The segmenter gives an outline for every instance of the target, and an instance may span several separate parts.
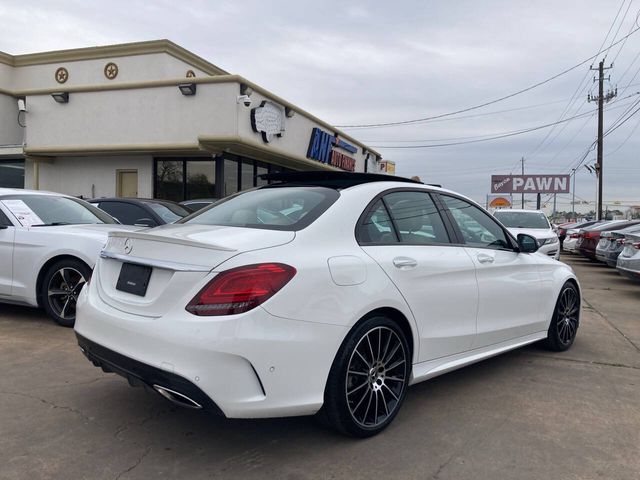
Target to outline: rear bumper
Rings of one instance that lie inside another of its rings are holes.
[[[159,385],[191,398],[208,410],[219,411],[228,418],[254,418],[315,414],[322,407],[327,377],[336,353],[349,327],[294,320],[273,316],[260,306],[243,314],[215,317],[197,317],[187,312],[183,306],[177,305],[160,317],[144,317],[123,312],[103,302],[97,294],[94,282],[82,290],[78,303],[75,329],[81,346],[93,363],[147,386]]]
[[[176,392],[192,401],[191,405],[183,399],[173,402],[192,408],[200,408],[220,415],[224,415],[218,406],[199,388],[191,382],[173,373],[165,371],[127,357],[89,340],[76,332],[78,344],[83,354],[96,366],[108,373],[115,373],[126,378],[131,386],[142,386],[157,392],[156,388],[160,387],[169,391]]]
[[[622,275],[633,280],[635,280],[640,281],[640,271],[637,271],[631,270],[617,266],[617,271]]]
[[[594,260],[596,260],[596,256],[595,251],[587,248],[581,247],[579,249],[579,253],[588,258]]]
[[[637,254],[632,257],[625,257],[619,256],[617,262],[617,271],[622,275],[628,278],[635,280],[640,280],[640,258]]]
[[[607,262],[608,254],[606,251],[602,251],[596,250],[595,253],[595,259],[599,261],[605,263]]]

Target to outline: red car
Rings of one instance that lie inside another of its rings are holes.
[[[629,221],[614,221],[583,229],[579,231],[578,248],[580,253],[589,259],[596,260],[596,248],[599,241],[601,233],[605,231],[619,230],[634,225],[640,224],[640,220],[633,220]]]

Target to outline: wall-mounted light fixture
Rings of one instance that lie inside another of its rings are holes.
[[[68,103],[69,101],[69,93],[67,92],[57,92],[51,94],[52,98],[58,103]]]
[[[181,93],[186,96],[192,96],[196,94],[196,84],[194,83],[183,83],[178,85],[178,87]]]
[[[295,115],[295,111],[289,107],[285,107],[285,115],[287,118],[291,118]]]

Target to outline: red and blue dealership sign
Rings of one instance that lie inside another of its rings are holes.
[[[308,158],[351,172],[355,171],[355,159],[334,149],[334,146],[347,151],[353,154],[357,153],[357,148],[341,139],[336,134],[335,136],[316,127],[313,129],[307,153]]]

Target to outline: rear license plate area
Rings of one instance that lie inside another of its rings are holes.
[[[128,263],[124,263],[121,268],[116,287],[117,290],[139,296],[145,296],[152,270],[152,268],[148,266],[139,265]]]

